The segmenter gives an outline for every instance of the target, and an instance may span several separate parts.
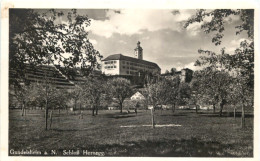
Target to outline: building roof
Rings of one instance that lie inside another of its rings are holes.
[[[139,59],[127,56],[125,56],[121,54],[115,54],[111,55],[101,61],[116,60],[124,60],[133,62],[143,64],[152,66],[160,69],[160,67],[155,63],[144,60]]]
[[[44,83],[45,80],[47,79],[50,83],[54,85],[58,88],[69,88],[74,87],[74,84],[70,81],[54,66],[40,65],[36,67],[31,66],[27,64],[25,64],[25,68],[24,70],[26,78],[29,82],[33,82]],[[17,71],[10,69],[9,72],[9,78],[12,79],[16,79],[17,77],[16,72],[17,74]]]
[[[131,100],[135,100],[137,96],[138,97],[141,99],[145,99],[145,98],[142,93],[141,94],[138,90],[136,93],[131,96]]]
[[[73,82],[77,84],[77,83],[81,83],[87,80],[87,78],[83,73],[81,69],[82,68],[76,67],[77,68],[64,69],[66,68],[57,66],[57,69],[67,77],[68,80]],[[99,70],[95,69],[92,70],[94,71],[88,71],[90,72],[89,75],[96,77],[101,75],[103,73]],[[68,73],[67,74],[66,76],[66,71],[67,69],[67,72],[70,72]]]

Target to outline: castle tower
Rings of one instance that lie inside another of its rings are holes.
[[[138,41],[137,46],[134,50],[135,57],[138,59],[144,60],[143,59],[143,50],[141,46],[140,45],[140,41]]]

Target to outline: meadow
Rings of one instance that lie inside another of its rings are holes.
[[[103,152],[105,156],[135,156],[150,157],[154,156],[159,157],[253,157],[253,114],[246,114],[246,128],[241,130],[240,125],[239,111],[236,118],[234,118],[232,112],[225,111],[221,118],[217,113],[213,114],[212,111],[200,110],[198,114],[193,110],[183,110],[177,109],[174,113],[170,110],[155,110],[155,122],[157,126],[153,129],[151,126],[151,110],[139,110],[136,115],[132,110],[130,114],[125,111],[121,114],[118,110],[99,110],[98,116],[91,116],[91,111],[87,110],[83,112],[83,119],[79,118],[79,111],[71,112],[67,115],[66,111],[62,111],[59,115],[58,110],[53,112],[53,121],[51,129],[45,130],[44,110],[29,110],[24,118],[21,115],[21,110],[9,110],[9,149],[18,150],[23,150],[30,149],[50,152],[52,149],[57,151],[57,155],[62,156],[63,150],[86,150],[96,152]]]

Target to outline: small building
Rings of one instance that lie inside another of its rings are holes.
[[[119,107],[113,106],[108,106],[108,110],[117,110],[118,108]]]
[[[117,99],[113,98],[114,101],[110,103],[109,104],[107,107],[108,110],[118,110],[119,108],[118,104],[115,102],[113,102]]]
[[[185,68],[180,71],[178,71],[174,73],[169,73],[161,74],[161,76],[169,80],[173,80],[177,78],[177,77],[179,78],[181,82],[185,82],[187,83],[191,82],[193,75],[193,71],[191,69]]]
[[[137,92],[129,98],[132,100],[144,100],[145,98],[140,92]]]

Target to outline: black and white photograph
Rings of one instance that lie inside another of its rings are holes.
[[[242,158],[254,158],[255,154],[254,120],[255,112],[254,96],[255,82],[255,21],[257,9],[251,8],[205,8],[188,9],[182,8],[88,8],[12,8],[8,8],[8,54],[7,70],[8,74],[8,89],[6,93],[8,97],[6,110],[8,138],[6,138],[8,145],[6,151],[9,157],[86,157],[143,157],[164,158],[185,157]]]

